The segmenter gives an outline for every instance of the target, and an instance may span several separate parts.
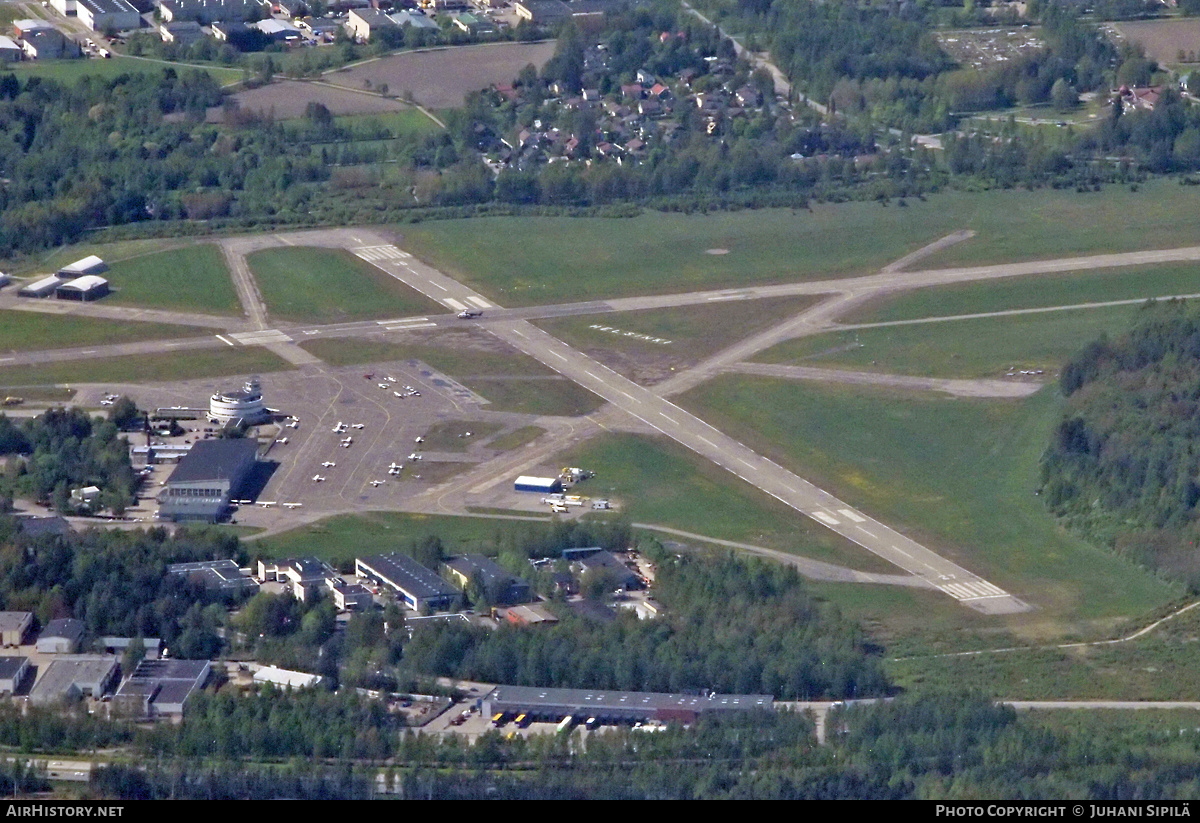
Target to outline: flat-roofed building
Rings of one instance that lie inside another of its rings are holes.
[[[266,666],[261,668],[252,675],[255,683],[267,683],[284,688],[296,689],[313,687],[320,684],[323,680],[323,676],[278,668],[273,666]]]
[[[473,583],[479,586],[488,602],[493,605],[512,605],[529,602],[534,599],[533,590],[529,583],[502,568],[494,561],[482,555],[473,554],[454,558],[446,562],[445,567],[448,573],[464,590]]]
[[[601,722],[631,722],[652,720],[691,722],[703,714],[738,711],[773,710],[774,697],[770,695],[720,695],[713,693],[697,695],[531,687],[503,685],[496,688],[482,699],[483,715],[488,716],[505,713],[524,713],[538,720],[560,720],[569,716],[582,720],[594,718]]]
[[[163,42],[176,44],[185,47],[198,41],[204,37],[204,32],[201,24],[193,20],[181,20],[162,23],[159,27],[159,33]]]
[[[85,634],[85,626],[81,621],[69,618],[61,618],[50,621],[40,634],[36,643],[36,648],[39,653],[46,654],[72,654],[79,649]]]
[[[231,498],[241,487],[254,468],[257,457],[257,444],[254,440],[234,438],[198,441],[173,471],[158,496],[160,519],[175,521],[195,521],[216,522],[228,512]]]
[[[501,610],[495,610],[498,618],[502,618],[511,624],[520,626],[547,625],[559,622],[558,618],[546,608],[538,604],[530,604],[528,605],[519,605]]]
[[[33,613],[21,611],[1,611],[0,616],[0,645],[10,648],[14,648],[23,645],[33,625]]]
[[[31,671],[28,658],[24,656],[6,656],[0,658],[0,694],[12,695],[21,691],[28,676]]]
[[[192,694],[203,688],[211,673],[211,663],[206,660],[166,660],[142,659],[117,692],[113,699],[123,708],[139,716],[153,719],[165,717],[181,717],[186,703]]]
[[[92,31],[116,32],[137,29],[141,24],[141,18],[135,7],[127,0],[76,0],[77,17]]]
[[[104,636],[97,639],[97,647],[102,648],[106,654],[123,655],[128,648],[134,643],[137,638],[110,636]],[[141,638],[145,659],[159,659],[162,643],[161,638]]]
[[[73,40],[67,37],[61,32],[53,28],[43,28],[33,30],[22,36],[20,41],[26,57],[33,59],[55,59],[79,57],[82,52],[80,46]]]
[[[570,17],[571,13],[570,7],[560,0],[515,0],[512,7],[518,17],[539,25],[549,25]]]
[[[613,587],[629,590],[639,590],[645,588],[645,584],[640,576],[629,568],[616,556],[610,552],[602,550],[572,562],[573,567],[577,568],[581,574],[586,575],[606,574],[610,577]]]
[[[262,6],[257,0],[161,0],[158,7],[162,19],[167,22],[192,21],[205,25],[221,21],[225,22],[244,21],[255,15]]]
[[[117,657],[97,655],[64,655],[52,661],[40,675],[29,695],[30,702],[38,706],[50,705],[63,700],[76,700],[86,696],[98,698],[109,692],[116,683],[119,673]]]
[[[382,29],[397,29],[397,22],[381,11],[373,8],[365,9],[356,9],[349,12],[345,27],[359,42],[367,42],[373,34],[377,34]]]
[[[27,34],[37,30],[54,30],[53,24],[45,20],[29,18],[30,19],[21,19],[13,21],[13,27],[15,35],[19,38],[24,38]]]
[[[356,559],[356,574],[361,578],[369,579],[387,586],[400,595],[404,602],[410,608],[419,612],[447,610],[459,601],[460,595],[454,586],[407,555],[393,553],[385,555]]]
[[[292,24],[272,18],[255,22],[252,26],[275,41],[283,41],[304,39],[301,31]]]
[[[339,612],[356,611],[362,611],[371,608],[374,602],[370,590],[360,584],[349,584],[339,579],[332,579],[328,582],[334,604]]]
[[[182,576],[201,585],[207,590],[233,593],[252,592],[258,589],[258,583],[245,572],[231,559],[224,559],[172,564],[167,567],[168,574]]]

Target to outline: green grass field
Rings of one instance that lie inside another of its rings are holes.
[[[754,358],[758,362],[837,367],[921,376],[973,378],[1002,376],[1012,365],[1020,369],[1043,369],[1050,377],[1070,356],[1103,333],[1114,334],[1128,330],[1140,309],[1137,305],[918,324],[835,332],[799,338],[766,350]]]
[[[911,659],[889,660],[887,668],[897,684],[907,689],[952,682],[959,688],[976,690],[992,696],[1019,699],[1053,699],[1200,700],[1200,659],[1193,653],[1200,631],[1200,617],[1194,610],[1142,637],[1128,643],[1065,649],[1040,649],[956,657],[930,657],[919,655]]]
[[[535,360],[515,351],[489,351],[456,344],[459,340],[447,338],[444,345],[380,343],[353,339],[305,341],[301,346],[326,362],[341,366],[418,359],[454,378],[490,401],[490,410],[543,415],[579,416],[601,407],[603,400],[569,380],[559,376]]]
[[[487,443],[487,447],[499,451],[507,451],[515,449],[534,441],[546,433],[546,430],[536,426],[524,426],[496,437]]]
[[[151,383],[230,375],[240,375],[287,370],[294,366],[261,347],[239,347],[174,353],[167,357],[160,355],[144,355],[0,368],[0,392],[20,394],[19,387],[74,383]],[[14,391],[8,392],[6,387],[13,387]]]
[[[839,318],[840,323],[868,323],[1041,307],[1134,299],[1143,299],[1200,293],[1200,272],[1195,265],[1177,264],[1173,265],[1086,271],[1064,274],[1042,275],[914,290],[877,300]]]
[[[345,251],[340,250],[300,247],[285,247],[254,252],[246,257],[272,318],[298,322],[331,323],[365,319],[404,316],[444,309],[396,279]]]
[[[197,330],[175,325],[131,322],[125,323],[88,317],[13,310],[0,310],[0,351],[14,352],[133,342],[158,339],[172,339],[198,335]]]
[[[431,536],[438,536],[448,551],[460,553],[489,550],[500,542],[500,536],[517,529],[542,528],[541,524],[489,518],[458,517],[386,512],[373,512],[365,514],[337,516],[287,532],[252,542],[248,546],[250,554],[268,557],[280,557],[312,555],[338,563],[352,560],[357,556],[394,551],[397,543],[405,543]]]
[[[118,55],[108,59],[76,59],[21,62],[10,68],[18,78],[37,77],[56,80],[71,85],[84,76],[94,76],[110,80],[122,74],[151,73],[160,74],[164,69],[172,68],[176,71],[201,70],[211,74],[218,83],[223,84],[240,81],[243,75],[242,70],[213,66],[198,68],[194,66],[172,66],[166,63]]]
[[[441,127],[416,108],[371,114],[343,115],[334,118],[335,125],[346,128],[372,128],[381,127],[387,130],[395,137],[436,133],[442,131]]]
[[[1005,621],[1032,631],[1100,630],[1149,610],[1178,595],[1177,590],[1108,552],[1067,534],[1056,525],[1036,495],[1039,458],[1061,413],[1061,400],[1051,389],[1023,401],[988,402],[918,396],[897,392],[724,375],[683,396],[680,402],[714,425],[849,502],[1036,606],[1034,612]]]
[[[491,422],[454,420],[438,422],[423,434],[424,442],[421,448],[427,451],[444,451],[465,452],[472,443],[480,442],[501,429],[502,424]],[[469,431],[470,437],[465,436]]]
[[[895,572],[895,568],[843,539],[716,466],[669,441],[643,436],[613,433],[601,435],[561,455],[562,465],[578,466],[596,472],[595,477],[576,487],[581,495],[612,498],[631,521],[674,528],[719,539],[737,541],[805,556],[865,571]],[[658,539],[676,539],[667,535],[657,534]]]
[[[217,314],[240,314],[241,308],[220,248],[212,244],[202,243],[183,248],[137,256],[113,263],[106,275],[115,291],[105,302],[149,308]]]
[[[540,327],[617,371],[639,382],[652,382],[670,376],[670,372],[686,368],[741,339],[777,324],[817,302],[817,298],[804,297],[774,300],[724,301],[693,306],[556,318],[534,321]]]
[[[148,238],[107,243],[83,242],[66,246],[60,246],[45,252],[24,257],[15,257],[7,266],[6,271],[18,276],[30,276],[52,272],[75,261],[93,254],[99,256],[110,266],[136,257],[157,252],[181,248],[200,242],[192,238]]]
[[[1200,242],[1200,224],[1191,218],[1195,191],[1166,178],[1142,184],[1137,193],[1118,186],[1087,194],[1052,190],[937,193],[923,201],[909,200],[905,208],[868,203],[814,205],[813,211],[770,209],[700,215],[647,212],[632,219],[531,217],[437,221],[403,227],[404,247],[504,304],[510,306],[864,275],[955,230],[974,229],[979,235],[917,263],[919,268],[988,263],[1186,245]],[[728,249],[728,255],[705,254],[710,249]]]

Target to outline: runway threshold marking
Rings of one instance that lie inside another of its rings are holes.
[[[447,297],[442,300],[449,307],[456,311],[462,311],[466,309],[466,305],[452,298]]]
[[[465,298],[467,302],[471,303],[479,308],[493,308],[493,305],[481,298],[474,296],[470,296]]]
[[[433,327],[437,326],[438,324],[434,322],[428,322],[426,323],[419,323],[384,327],[386,331],[399,331]]]
[[[859,523],[866,522],[866,519],[858,515],[850,509],[837,509],[838,513],[855,523]]]
[[[814,512],[811,516],[830,526],[835,526],[839,525],[839,521],[824,512]]]

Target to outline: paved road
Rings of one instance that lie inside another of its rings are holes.
[[[801,366],[752,363],[736,363],[724,369],[729,372],[781,378],[862,385],[876,385],[896,388],[943,392],[958,397],[989,398],[1020,398],[1029,396],[1044,387],[1044,383],[983,379],[974,380],[960,379],[941,379]]]
[[[979,611],[991,614],[1015,613],[1030,607],[1010,594],[859,511],[752,450],[659,395],[623,377],[525,321],[512,319],[505,322],[490,322],[485,326],[493,335],[608,401],[628,414],[837,533]],[[351,251],[431,298],[453,309],[472,307],[494,311],[495,305],[380,238]]]
[[[245,257],[246,252],[240,247],[245,244],[240,237],[233,240],[222,241],[220,245],[245,314],[252,328],[261,330],[267,328],[267,310]]]

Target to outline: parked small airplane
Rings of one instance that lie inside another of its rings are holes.
[[[360,424],[354,424],[350,427],[353,429],[363,429],[365,428],[365,424],[364,424],[358,423]]]
[[[325,477],[318,474],[319,475],[314,475],[312,479],[316,482],[322,482],[326,479]]]
[[[422,456],[414,452],[408,456],[408,460],[413,461],[418,461],[422,459]]]
[[[374,480],[369,482],[371,486],[376,487],[383,484],[387,481],[381,480]]]
[[[321,464],[321,466],[326,468],[335,467],[336,463],[332,461],[326,461]]]
[[[302,507],[303,503],[284,503],[283,505],[285,508],[292,509]]]

